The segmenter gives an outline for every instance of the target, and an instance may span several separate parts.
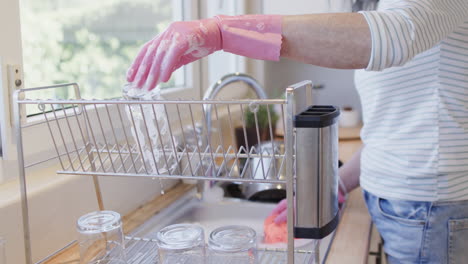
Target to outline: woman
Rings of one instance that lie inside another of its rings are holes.
[[[279,60],[280,56],[320,66],[343,69],[365,69],[356,72],[356,85],[362,101],[364,125],[362,132],[363,148],[339,171],[345,189],[349,191],[361,185],[371,215],[385,243],[384,247],[390,263],[465,263],[468,258],[468,194],[468,0],[381,0],[379,10],[356,13],[320,14],[296,16],[256,15],[227,17],[223,16],[197,21],[173,23],[167,30],[144,45],[128,72],[127,79],[137,86],[148,90],[169,79],[172,72],[183,65],[222,49],[236,54],[263,60]],[[284,211],[276,221],[285,221]],[[276,211],[281,213],[283,206]]]

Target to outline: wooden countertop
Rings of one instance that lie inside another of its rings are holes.
[[[330,248],[326,263],[329,264],[343,263],[356,264],[367,263],[372,223],[362,196],[362,193],[360,187],[350,193],[338,227],[335,233],[334,239]],[[339,145],[340,159],[344,162],[348,161],[354,152],[358,150],[362,144],[360,140],[342,140]]]

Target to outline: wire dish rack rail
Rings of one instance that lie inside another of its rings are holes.
[[[147,177],[155,179],[168,178],[238,182],[285,184],[289,208],[293,208],[294,178],[294,142],[293,115],[311,104],[312,82],[304,81],[286,89],[285,99],[221,100],[197,100],[151,101],[118,99],[112,100],[82,100],[76,83],[18,90],[14,93],[15,121],[18,151],[26,260],[28,264],[32,263],[25,169],[56,158],[61,166],[57,174],[80,175],[93,177],[99,208],[104,209],[98,177]],[[52,157],[33,161],[26,164],[23,146],[23,130],[31,126],[41,126],[50,133],[48,144],[54,145],[55,153]],[[293,221],[288,221],[288,250],[259,250],[260,263],[310,263],[318,260],[318,252],[294,250]],[[156,263],[146,261],[157,257],[154,249],[156,245],[151,238],[141,238],[127,237],[129,263]],[[74,99],[52,99],[48,100],[32,99],[27,97],[37,90],[73,88]],[[278,128],[284,132],[284,148],[279,148],[275,141],[275,132]],[[34,108],[37,114],[34,118],[26,118],[25,109]],[[293,210],[289,210],[288,219],[293,219]]]

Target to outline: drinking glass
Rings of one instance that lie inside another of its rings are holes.
[[[207,254],[208,256],[207,264],[217,264],[221,263],[228,264],[255,264],[257,260],[257,254],[256,233],[252,228],[245,226],[232,225],[218,228],[212,231],[209,237]]]
[[[172,143],[169,128],[169,120],[166,112],[167,110],[164,104],[139,104],[138,101],[158,101],[162,100],[160,89],[157,86],[154,90],[148,91],[135,87],[131,84],[126,84],[123,88],[123,98],[127,100],[136,102],[125,107],[125,111],[128,119],[131,125],[130,130],[134,140],[137,144],[139,153],[141,152],[142,161],[146,172],[156,174],[164,174],[176,168],[177,164],[176,160],[162,150],[170,148]]]
[[[79,218],[77,222],[77,230],[79,234],[80,260],[80,264],[127,264],[124,248],[124,239],[120,214],[112,211],[95,211],[87,214]]]
[[[157,233],[157,239],[160,263],[158,264],[205,264],[205,251],[204,232],[202,227],[191,224],[176,224],[164,228]]]

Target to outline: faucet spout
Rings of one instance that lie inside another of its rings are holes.
[[[224,76],[219,80],[210,86],[203,96],[203,100],[207,100],[214,99],[219,92],[226,86],[234,82],[242,82],[247,84],[256,94],[259,99],[267,99],[266,93],[260,84],[252,77],[246,74],[240,73],[231,73],[233,74],[228,74]]]
[[[267,96],[262,86],[252,77],[246,74],[240,73],[232,73],[224,76],[216,82],[210,86],[203,96],[203,100],[210,100],[214,99],[219,92],[225,87],[232,83],[237,82],[242,82],[248,85],[249,88],[255,92],[256,96],[260,99],[267,99]],[[206,125],[207,140],[211,140],[211,118],[212,104],[205,104],[204,106]],[[208,144],[210,142],[205,142]]]

